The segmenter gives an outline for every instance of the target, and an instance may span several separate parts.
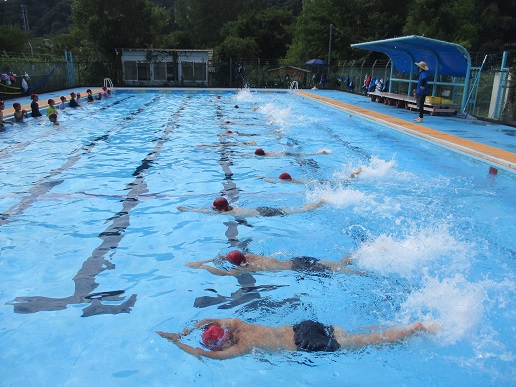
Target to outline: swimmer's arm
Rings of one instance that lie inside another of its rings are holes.
[[[311,203],[304,206],[300,208],[296,209],[284,209],[285,213],[289,214],[293,214],[310,211],[322,205],[325,201],[324,199],[320,199],[320,200],[314,203]]]
[[[389,343],[395,343],[404,339],[415,335],[421,332],[435,333],[438,329],[437,325],[432,325],[426,326],[420,322],[415,322],[411,326],[387,330],[379,333],[365,334],[354,334],[350,335],[344,340],[339,336],[338,343],[345,347],[362,347],[370,345]]]
[[[360,167],[354,171],[350,173],[350,178],[355,178],[358,174],[362,172],[362,168]]]
[[[186,344],[179,341],[183,335],[179,334],[169,333],[158,331],[155,332],[163,338],[165,338],[175,344],[181,349],[186,352],[200,359],[202,355],[203,356],[210,357],[210,352],[204,350],[200,348],[196,348]]]
[[[228,271],[224,271],[207,265],[201,264],[196,263],[198,262],[191,262],[187,264],[187,265],[192,268],[203,269],[208,271],[212,274],[221,276],[236,275],[235,270]]]
[[[212,214],[213,212],[209,210],[200,208],[189,208],[182,206],[178,206],[177,209],[182,212],[194,212],[208,214]]]

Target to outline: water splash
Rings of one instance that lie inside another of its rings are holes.
[[[245,89],[240,90],[233,98],[234,101],[241,102],[253,102],[255,99],[249,88],[245,88]]]
[[[472,336],[478,327],[484,314],[484,308],[483,303],[488,300],[488,294],[482,283],[470,283],[462,274],[456,274],[455,276],[441,280],[437,278],[427,277],[422,288],[412,292],[401,306],[400,311],[400,319],[406,323],[416,320],[429,321],[437,321],[440,326],[439,337],[447,344],[452,344],[468,336]]]
[[[432,273],[451,274],[459,272],[465,273],[469,270],[472,258],[476,253],[474,244],[462,242],[452,236],[448,225],[442,224],[436,227],[428,227],[417,230],[411,230],[407,232],[400,239],[391,235],[383,234],[371,241],[363,244],[353,254],[353,258],[360,267],[386,276],[393,274],[410,279],[420,278],[423,272]]]
[[[389,161],[384,160],[374,155],[370,160],[368,164],[351,165],[351,163],[344,165],[341,171],[337,171],[333,174],[335,179],[344,180],[349,178],[351,171],[355,171],[358,167],[362,168],[362,172],[360,174],[360,179],[381,178],[393,174],[397,165],[394,157]]]

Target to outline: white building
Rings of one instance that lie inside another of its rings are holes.
[[[141,86],[208,86],[208,74],[209,70],[212,66],[213,50],[208,49],[204,50],[184,49],[179,50],[173,49],[117,49],[116,51],[121,60],[124,85],[132,86],[136,85]]]

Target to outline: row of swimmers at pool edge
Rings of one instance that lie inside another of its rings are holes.
[[[58,118],[59,110],[63,110],[67,107],[74,108],[80,107],[81,96],[80,93],[70,92],[70,99],[68,102],[65,96],[61,96],[59,105],[56,106],[54,99],[47,99],[46,115],[51,123],[55,125],[59,125]],[[14,102],[13,104],[14,112],[13,114],[15,123],[23,123],[24,119],[29,117],[29,113],[25,110],[24,110],[19,102]],[[107,97],[111,95],[111,90],[104,86],[101,93],[99,93],[95,98],[91,89],[87,89],[87,102],[90,103]],[[44,115],[40,112],[39,103],[39,96],[36,94],[31,94],[31,117],[36,118],[42,117]],[[13,125],[14,123],[10,121],[4,121],[3,112],[5,105],[4,101],[0,101],[0,129],[4,128],[4,124],[8,124]]]
[[[174,343],[182,350],[199,358],[203,356],[214,359],[226,359],[249,354],[255,349],[273,352],[282,351],[315,351],[332,352],[342,349],[350,349],[382,344],[395,343],[419,333],[435,333],[438,329],[438,324],[417,322],[410,325],[366,334],[352,334],[338,326],[325,325],[318,321],[306,320],[292,326],[273,327],[256,324],[249,324],[239,319],[231,318],[229,319],[205,319],[195,324],[193,328],[186,328],[179,333],[156,332],[161,336]],[[275,258],[233,250],[218,258],[186,263],[189,268],[203,269],[215,275],[224,276],[235,276],[247,272],[289,270],[306,273],[320,273],[329,272],[364,275],[359,271],[348,267],[352,262],[349,256],[338,261],[322,260],[312,257],[302,256],[287,260],[280,260]],[[296,209],[261,207],[254,209],[246,209],[236,206],[230,206],[227,199],[221,197],[214,200],[211,211],[206,209],[178,207],[180,211],[188,211],[209,214],[224,214],[246,216],[282,216],[312,210],[324,203],[323,199]],[[181,341],[182,338],[191,334],[201,329],[201,347],[194,347]],[[230,270],[222,270],[209,264],[220,261],[227,262],[233,266]],[[279,178],[283,181],[296,181],[285,171]],[[363,171],[361,167],[349,174],[353,178]]]

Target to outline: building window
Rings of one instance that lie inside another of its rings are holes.
[[[178,80],[178,63],[176,62],[167,62],[166,65],[167,81],[172,82],[174,82]]]
[[[197,81],[201,81],[205,82],[206,80],[206,63],[200,62],[194,62],[194,72],[195,80]]]
[[[124,61],[124,79],[129,81],[133,81],[137,80],[137,65],[136,61]]]
[[[163,62],[159,63],[155,63],[154,66],[154,80],[165,81],[167,77],[166,74],[166,64]]]
[[[150,79],[150,64],[148,63],[138,63],[138,80],[141,81],[149,81]]]
[[[182,76],[182,80],[185,81],[194,81],[193,62],[182,62],[181,64]]]

